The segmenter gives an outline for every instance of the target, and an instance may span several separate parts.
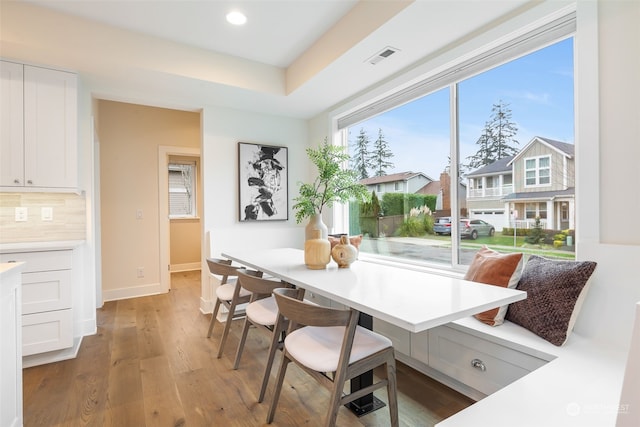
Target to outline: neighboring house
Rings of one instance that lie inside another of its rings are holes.
[[[417,194],[428,194],[437,196],[436,207],[436,213],[441,214],[441,216],[451,215],[450,190],[450,175],[446,172],[441,173],[439,181],[433,181],[416,191]],[[466,215],[467,201],[467,185],[461,182],[458,187],[458,206],[463,216]]]
[[[516,225],[522,228],[531,228],[538,216],[541,220],[542,228],[557,229],[575,229],[575,168],[574,145],[536,136],[515,156],[507,157],[467,174],[469,188],[467,202],[470,217],[482,219],[493,224],[497,230]]]
[[[408,194],[415,193],[426,185],[434,181],[432,178],[420,172],[402,172],[383,176],[367,178],[360,180],[360,183],[366,186],[370,192],[375,191],[379,199],[385,193],[403,193]]]

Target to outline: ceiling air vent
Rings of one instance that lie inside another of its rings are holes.
[[[396,53],[396,52],[400,50],[395,48],[388,46],[383,49],[367,60],[367,62],[373,65],[374,65]]]

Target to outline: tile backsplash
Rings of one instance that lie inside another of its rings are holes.
[[[0,193],[0,243],[41,242],[67,240],[82,240],[86,238],[86,201],[84,195],[72,193]],[[20,211],[18,217],[26,213],[26,221],[17,221],[16,208],[27,208]]]

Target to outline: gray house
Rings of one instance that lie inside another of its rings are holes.
[[[574,145],[536,136],[514,156],[504,158],[467,174],[469,189],[467,195],[467,203],[470,217],[482,219],[493,224],[497,230],[516,225],[522,228],[530,228],[535,223],[535,219],[539,216],[543,228],[556,229],[575,229],[575,166]]]
[[[416,192],[435,180],[420,172],[401,172],[388,175],[363,179],[359,182],[366,186],[370,192],[374,190],[379,198],[385,193],[400,193],[411,194]]]

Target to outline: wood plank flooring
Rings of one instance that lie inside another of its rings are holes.
[[[271,383],[264,404],[256,403],[269,341],[267,336],[256,329],[250,329],[240,369],[232,369],[242,321],[234,321],[222,359],[215,358],[223,326],[217,322],[211,339],[205,338],[210,317],[199,312],[200,272],[172,273],[172,290],[168,294],[109,302],[97,312],[98,334],[84,338],[76,359],[25,369],[23,373],[25,426],[112,426],[116,427],[171,426],[190,426],[250,427],[264,426],[272,389]],[[400,424],[404,426],[430,426],[470,405],[473,401],[398,362],[398,381]],[[289,369],[274,421],[273,427],[322,425],[329,393],[292,364]],[[386,407],[359,418],[345,408],[338,416],[338,426],[389,426],[389,414]],[[380,390],[375,395],[386,402],[386,391]],[[271,375],[273,380],[279,364],[279,355]]]

